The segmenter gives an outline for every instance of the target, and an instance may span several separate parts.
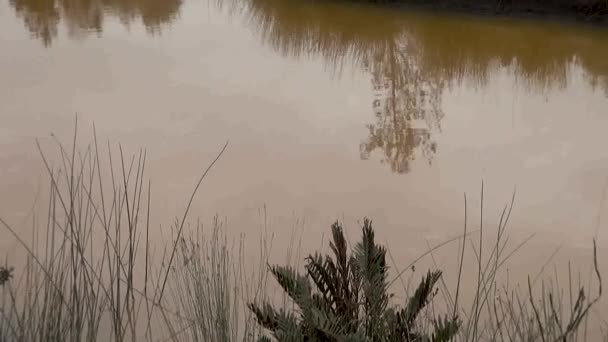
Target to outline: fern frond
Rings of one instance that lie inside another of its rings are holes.
[[[307,278],[299,274],[292,267],[275,265],[269,268],[272,274],[283,289],[294,302],[303,310],[311,303],[311,289]]]
[[[430,301],[433,295],[433,288],[442,275],[441,271],[429,271],[426,277],[423,277],[420,284],[413,295],[409,300],[404,312],[405,324],[410,325],[414,322],[421,311]]]
[[[433,334],[419,331],[416,325],[416,319],[435,295],[434,288],[441,275],[440,271],[428,272],[404,308],[389,308],[388,267],[386,261],[386,248],[376,244],[371,221],[365,218],[362,230],[362,238],[353,249],[353,253],[349,256],[342,226],[337,222],[332,225],[333,241],[329,243],[334,256],[317,254],[306,257],[306,275],[300,275],[291,267],[274,266],[269,269],[281,287],[298,306],[299,316],[294,312],[277,311],[266,303],[261,308],[250,303],[249,307],[259,324],[271,332],[274,338],[281,342],[446,342],[454,337],[460,326],[460,322],[457,318],[451,319],[444,317],[433,320]],[[259,341],[268,342],[269,338]]]
[[[436,319],[433,323],[434,327],[434,331],[432,334],[432,342],[449,342],[454,338],[457,333],[460,326],[460,321],[457,317],[451,318],[444,316]]]
[[[346,298],[350,297],[350,282],[349,284],[350,272],[349,259],[347,253],[347,244],[342,227],[337,221],[331,226],[333,239],[330,243],[330,247],[334,254],[336,267],[337,267],[337,275],[339,280],[338,289],[340,298]]]
[[[364,307],[366,318],[365,324],[368,338],[375,340],[377,335],[382,333],[381,317],[389,302],[387,277],[388,269],[386,262],[386,250],[382,247],[375,244],[372,224],[370,220],[364,218],[364,224],[362,230],[362,240],[356,245],[354,249],[358,275],[361,276],[363,294],[364,296]]]
[[[345,238],[343,229],[339,222],[336,222],[331,226],[333,239],[330,243],[330,247],[334,254],[335,260],[335,265],[327,265],[332,268],[336,268],[335,272],[337,285],[335,298],[336,310],[346,317],[352,322],[358,319],[359,294],[360,280],[358,276],[354,273],[355,269],[353,266],[354,258],[349,256],[347,250],[347,243]]]
[[[335,313],[336,307],[335,302],[338,295],[337,284],[338,280],[336,274],[335,267],[329,258],[323,259],[322,255],[316,254],[314,256],[310,256],[306,258],[307,263],[306,268],[308,275],[313,282],[317,291],[320,293],[326,303],[325,307],[331,310]]]
[[[284,310],[276,311],[268,302],[259,307],[251,303],[247,306],[253,312],[258,323],[263,327],[271,332],[274,337],[281,341],[290,341],[288,342],[304,341],[304,335],[296,317],[293,313],[285,312]]]

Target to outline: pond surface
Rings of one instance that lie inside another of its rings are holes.
[[[295,225],[303,229],[302,250],[316,249],[332,221],[341,217],[356,235],[357,219],[371,217],[382,240],[387,242],[395,258],[405,263],[435,243],[460,234],[464,219],[464,192],[470,216],[478,226],[482,180],[484,184],[484,222],[495,231],[501,213],[516,188],[516,200],[509,227],[515,245],[534,232],[535,236],[511,261],[516,273],[537,272],[557,248],[561,248],[558,260],[573,260],[583,270],[590,268],[592,237],[598,240],[600,254],[608,255],[607,213],[608,147],[608,31],[602,28],[555,22],[426,13],[341,4],[312,4],[282,0],[245,0],[228,3],[211,3],[200,0],[118,0],[56,1],[12,0],[0,2],[0,215],[17,226],[22,223],[38,193],[47,183],[34,138],[50,146],[54,136],[69,145],[77,113],[81,140],[89,142],[94,122],[99,139],[120,143],[129,153],[145,146],[153,192],[153,218],[157,226],[168,227],[182,211],[196,180],[227,139],[230,147],[208,178],[194,204],[192,215],[208,220],[215,214],[226,217],[233,232],[259,231],[263,207],[281,253]],[[436,262],[452,263],[451,253]],[[608,262],[600,266],[608,275]],[[6,239],[1,246],[12,246]]]

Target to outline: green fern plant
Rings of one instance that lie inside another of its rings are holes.
[[[325,341],[343,341],[362,342],[373,341],[442,342],[451,340],[457,332],[461,321],[456,317],[440,317],[433,319],[431,331],[423,331],[417,328],[417,321],[422,311],[432,300],[436,293],[435,285],[441,277],[441,271],[429,271],[413,294],[402,307],[391,306],[388,285],[388,267],[386,261],[386,248],[375,243],[372,221],[365,219],[363,224],[361,241],[356,244],[350,256],[347,250],[347,245],[341,224],[337,222],[332,225],[332,239],[330,246],[333,256],[317,254],[306,257],[305,274],[299,274],[293,267],[271,265],[270,271],[278,283],[297,306],[297,310],[291,311],[276,309],[269,303],[249,303],[249,308],[255,315],[258,323],[269,331],[271,337],[282,342]],[[259,341],[270,341],[270,337],[264,336]]]

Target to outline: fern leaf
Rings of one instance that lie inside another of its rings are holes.
[[[456,317],[450,319],[446,315],[444,318],[440,317],[434,321],[434,331],[432,335],[432,342],[447,342],[453,339],[457,333],[460,327],[460,320]]]
[[[310,285],[307,278],[297,273],[292,267],[275,265],[269,269],[279,284],[283,289],[294,301],[301,309],[303,309],[310,304],[311,298],[310,294],[311,292]]]
[[[429,303],[433,295],[433,289],[436,283],[441,278],[441,271],[429,271],[426,277],[424,277],[413,295],[409,300],[404,312],[405,323],[409,326],[413,324],[421,310]]]
[[[366,318],[365,326],[366,324],[367,337],[376,340],[376,336],[381,333],[382,327],[381,316],[388,305],[389,297],[387,293],[388,287],[387,277],[388,269],[385,258],[386,254],[386,250],[382,247],[375,244],[371,220],[365,219],[364,221],[362,239],[355,247],[355,254],[357,273],[361,278],[364,298],[364,307]]]
[[[314,256],[310,256],[306,259],[308,263],[306,266],[307,273],[313,282],[318,292],[322,295],[323,299],[326,303],[323,306],[335,312],[335,302],[337,295],[337,281],[335,273],[331,271],[336,269],[331,267],[333,266],[330,259],[323,261],[323,257],[316,253]]]

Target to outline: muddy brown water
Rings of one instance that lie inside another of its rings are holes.
[[[237,2],[134,0],[49,1],[11,0],[0,3],[0,215],[17,227],[24,226],[37,193],[47,184],[34,139],[40,137],[43,147],[52,143],[51,133],[69,144],[77,112],[82,140],[88,139],[94,122],[99,136],[121,144],[132,153],[142,146],[148,150],[147,174],[153,185],[153,222],[162,230],[181,214],[198,175],[228,139],[229,149],[209,176],[193,205],[192,215],[208,221],[215,213],[227,219],[232,232],[246,232],[255,248],[265,208],[267,225],[275,234],[276,255],[283,253],[295,226],[302,230],[302,250],[309,252],[320,245],[334,219],[344,219],[354,240],[361,217],[372,217],[380,239],[388,244],[395,259],[404,264],[431,246],[462,232],[466,192],[471,228],[479,227],[480,189],[484,181],[484,225],[493,235],[503,208],[516,190],[516,200],[509,227],[514,246],[532,233],[536,236],[510,260],[510,274],[538,273],[557,248],[560,253],[551,263],[559,273],[568,259],[585,272],[590,268],[592,239],[597,238],[600,254],[608,255],[608,235],[605,231],[608,209],[608,33],[605,28],[558,22],[415,12],[358,5],[309,3],[273,0],[244,0]],[[19,249],[9,237],[1,239],[3,255]],[[446,252],[435,260],[450,270],[455,254]],[[606,317],[606,305],[596,310]],[[608,275],[608,263],[599,264]]]

